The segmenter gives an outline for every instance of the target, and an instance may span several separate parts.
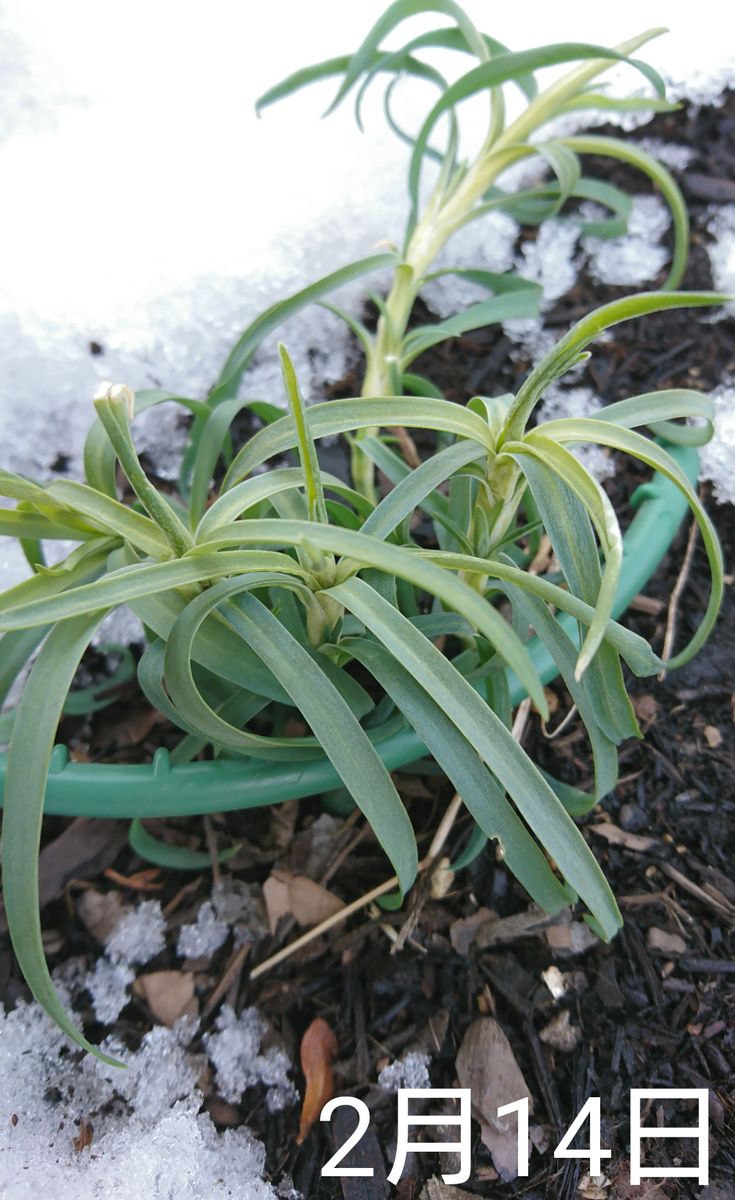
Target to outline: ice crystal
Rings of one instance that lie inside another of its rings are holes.
[[[628,222],[628,230],[624,236],[608,240],[591,237],[583,237],[583,245],[590,258],[590,269],[593,277],[605,283],[624,286],[635,286],[655,279],[670,257],[669,251],[659,243],[672,221],[668,207],[655,195],[632,196],[633,207]],[[597,219],[606,214],[599,206],[584,203],[581,210],[584,219]]]
[[[212,902],[206,900],[198,910],[196,923],[181,926],[177,946],[177,954],[182,957],[196,958],[212,956],[224,943],[229,933],[228,923],[217,919]]]
[[[404,1056],[403,1060],[398,1060],[382,1069],[378,1077],[378,1083],[382,1088],[395,1090],[401,1088],[414,1089],[430,1087],[429,1067],[431,1060],[428,1054],[409,1050]]]
[[[111,962],[134,963],[145,964],[162,951],[165,947],[165,922],[159,901],[144,901],[119,921],[107,945],[107,954]]]
[[[719,291],[731,294],[735,293],[735,203],[721,206],[711,206],[709,210],[710,217],[707,228],[714,240],[706,246],[711,265],[715,288]],[[719,312],[735,315],[735,301],[731,301]]]
[[[226,1100],[234,1103],[239,1101],[245,1089],[262,1081],[268,1088],[266,1104],[271,1113],[295,1102],[297,1096],[294,1086],[287,1076],[291,1064],[285,1052],[273,1046],[261,1054],[260,1044],[269,1026],[255,1008],[245,1008],[238,1019],[230,1006],[224,1005],[215,1023],[217,1032],[204,1035],[203,1041],[208,1057],[216,1069],[216,1084],[219,1094]]]
[[[711,441],[700,449],[700,478],[712,481],[714,488],[714,496],[721,503],[730,502],[735,504],[735,386],[722,384],[709,395],[715,406],[715,415],[714,419],[715,435]]]
[[[135,972],[131,966],[121,962],[111,963],[107,957],[101,957],[97,961],[93,970],[86,977],[86,987],[92,998],[95,1014],[98,1020],[104,1024],[112,1024],[129,1001],[128,988],[135,978]]]
[[[274,1191],[263,1179],[265,1149],[244,1126],[218,1135],[208,1114],[201,1112],[202,1098],[195,1085],[205,1060],[186,1050],[195,1025],[180,1022],[171,1030],[158,1026],[147,1033],[137,1053],[108,1038],[100,1048],[128,1065],[123,1072],[77,1050],[37,1004],[21,1005],[7,1015],[0,1012],[0,1200],[141,1200],[203,1200],[215,1195],[243,1200],[276,1200]],[[81,1116],[94,1127],[93,1142],[89,1149],[77,1154],[72,1143]],[[69,997],[55,972],[56,985],[63,1003],[68,1005]]]

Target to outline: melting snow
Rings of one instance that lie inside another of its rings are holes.
[[[590,237],[583,238],[583,245],[590,257],[590,265],[593,277],[604,283],[625,286],[636,286],[655,279],[670,257],[668,250],[659,243],[671,223],[669,208],[656,195],[641,195],[632,197],[633,208],[629,218],[627,234],[619,238],[606,240]],[[605,214],[603,208],[585,203],[582,208],[585,219],[598,219]]]
[[[224,943],[229,933],[228,923],[217,919],[212,903],[208,900],[199,907],[196,924],[183,925],[180,930],[177,946],[177,954],[181,957],[195,958],[212,956]]]
[[[216,1083],[219,1094],[229,1102],[238,1103],[245,1089],[261,1081],[268,1086],[266,1104],[270,1112],[276,1112],[297,1101],[297,1093],[286,1073],[292,1068],[286,1052],[273,1046],[260,1053],[260,1044],[268,1029],[268,1024],[255,1008],[245,1008],[238,1019],[230,1006],[224,1004],[214,1024],[217,1032],[204,1035],[203,1041],[209,1058],[217,1070]]]
[[[92,996],[96,1017],[104,1024],[112,1024],[129,1001],[128,988],[135,978],[134,964],[145,964],[165,949],[165,922],[159,901],[144,901],[120,919],[107,943],[105,956],[98,959],[93,970],[87,974],[85,985]]]
[[[0,1200],[79,1200],[96,1197],[100,1200],[207,1200],[214,1195],[242,1200],[275,1200],[274,1190],[263,1180],[265,1149],[244,1126],[218,1134],[208,1114],[201,1112],[202,1095],[195,1086],[206,1060],[186,1049],[197,1026],[182,1021],[172,1030],[157,1025],[144,1038],[139,1050],[133,1053],[112,1038],[105,1039],[101,1048],[129,1065],[127,1070],[110,1067],[79,1051],[35,1003],[5,1015],[0,1006],[0,1126],[4,1131],[0,1144]],[[72,1146],[80,1117],[94,1126],[93,1145],[77,1154]],[[56,980],[63,1001],[68,1005],[69,996]]]

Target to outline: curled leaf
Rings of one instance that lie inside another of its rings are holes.
[[[304,1035],[301,1045],[301,1062],[306,1081],[306,1091],[302,1108],[300,1128],[297,1141],[299,1145],[304,1141],[313,1125],[317,1121],[324,1106],[334,1096],[334,1079],[330,1063],[337,1053],[338,1047],[336,1036],[328,1024],[321,1018],[316,1018],[311,1024]]]

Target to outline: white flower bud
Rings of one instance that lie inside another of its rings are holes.
[[[114,400],[123,399],[129,421],[133,421],[135,404],[135,394],[127,385],[119,384],[114,384],[108,381],[102,381],[99,386],[92,400],[100,400],[107,399]]]

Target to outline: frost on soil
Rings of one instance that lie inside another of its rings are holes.
[[[0,1200],[77,1200],[81,1197],[122,1200],[207,1200],[214,1195],[242,1200],[274,1200],[275,1192],[263,1179],[265,1149],[244,1126],[218,1134],[208,1114],[200,1112],[202,1096],[195,1086],[205,1064],[205,1056],[192,1054],[186,1049],[197,1024],[181,1020],[172,1030],[157,1025],[144,1038],[139,1050],[133,1053],[109,1036],[100,1047],[129,1066],[124,1072],[79,1051],[35,1003],[4,1014],[0,1006],[0,1127],[6,1131],[0,1143]],[[94,1126],[92,1147],[77,1154],[72,1147],[80,1116]],[[70,997],[57,977],[56,986],[68,1011]],[[263,1078],[251,1067],[250,1076]]]

